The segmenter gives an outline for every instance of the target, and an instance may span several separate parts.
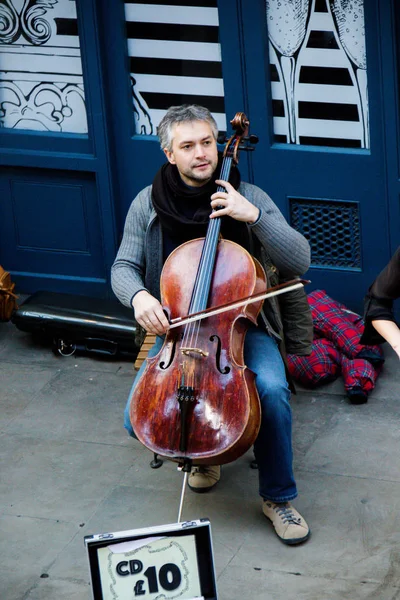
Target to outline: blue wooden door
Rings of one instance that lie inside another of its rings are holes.
[[[392,251],[389,233],[389,219],[385,155],[384,107],[381,100],[384,87],[381,68],[380,19],[378,0],[348,3],[335,0],[314,0],[298,3],[287,3],[274,1],[248,0],[242,11],[247,98],[250,116],[257,127],[260,143],[253,159],[254,181],[268,191],[289,221],[309,239],[312,252],[312,265],[308,273],[312,283],[309,289],[321,288],[353,309],[361,311],[363,297],[369,285],[388,259]],[[386,44],[392,33],[391,28],[385,27]]]
[[[107,144],[106,110],[104,102],[100,48],[97,23],[97,7],[95,1],[60,0],[45,3],[10,1],[2,5],[2,24],[0,36],[0,263],[11,273],[19,291],[29,293],[40,289],[106,296],[110,294],[109,271],[115,252],[115,236],[110,167]]]

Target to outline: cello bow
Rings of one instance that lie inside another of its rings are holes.
[[[209,317],[224,313],[225,312],[255,302],[269,298],[301,288],[312,282],[304,279],[292,279],[290,281],[268,288],[263,292],[256,294],[215,307],[211,307],[207,309],[181,317],[177,317],[171,320],[169,329],[171,329]]]

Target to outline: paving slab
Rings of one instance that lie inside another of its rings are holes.
[[[295,572],[283,573],[266,569],[248,571],[229,566],[219,579],[220,600],[230,600],[234,598],[251,598],[251,600],[365,600],[394,600],[398,598],[398,587],[388,584],[383,587],[365,582],[353,582],[337,580],[323,579],[316,577],[301,576]]]
[[[72,371],[68,369],[58,370],[42,389],[38,392],[19,417],[9,424],[6,430],[8,434],[37,436],[41,437],[72,440],[106,444],[125,444],[129,439],[123,428],[122,416],[133,378],[123,374],[76,368]]]
[[[337,420],[340,409],[348,410],[348,403],[346,399],[340,396],[325,393],[325,391],[320,390],[318,394],[299,392],[294,396],[292,394],[291,404],[293,416],[293,445],[296,463],[305,455],[316,439],[325,432],[329,431]]]
[[[400,404],[397,400],[377,399],[374,404],[370,403],[366,405],[356,406],[339,407],[336,416],[332,419],[330,428],[320,434],[304,457],[304,463],[325,472],[368,478],[379,480],[400,481]]]
[[[4,434],[1,438],[0,454],[2,466],[2,474],[0,482],[0,504],[6,507],[8,514],[65,520],[77,524],[85,521],[92,515],[99,503],[112,488],[119,483],[136,458],[129,448],[110,445],[48,439]]]
[[[57,373],[59,371],[49,367],[34,367],[29,364],[16,366],[12,364],[6,369],[3,362],[3,367],[0,371],[0,431],[3,431],[14,419],[18,419],[29,404],[33,401],[36,396]]]
[[[9,600],[20,600],[26,597],[26,593],[35,587],[40,580],[42,575],[46,574],[57,556],[61,554],[64,548],[76,534],[77,529],[74,525],[63,520],[18,516],[10,514],[3,514],[0,518],[0,554],[1,558],[0,577],[1,598]],[[29,488],[25,492],[29,496]]]
[[[92,598],[90,583],[86,582],[75,581],[68,579],[40,579],[35,585],[23,598],[23,600],[91,600]]]

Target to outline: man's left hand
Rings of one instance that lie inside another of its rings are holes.
[[[260,211],[256,206],[251,203],[243,196],[228,182],[221,180],[216,180],[217,184],[225,188],[226,192],[219,191],[211,196],[211,205],[214,210],[220,205],[222,208],[213,212],[210,216],[210,218],[218,218],[227,215],[236,220],[251,223],[255,223],[259,216]]]

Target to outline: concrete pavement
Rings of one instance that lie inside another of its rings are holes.
[[[122,427],[122,414],[134,374],[131,362],[84,357],[57,358],[48,347],[35,344],[29,335],[19,331],[10,323],[0,323],[0,442],[1,464],[0,493],[0,600],[89,600],[91,596],[89,573],[83,539],[85,535],[176,522],[182,477],[174,464],[167,462],[158,470],[149,469],[151,453],[126,435]],[[262,514],[257,493],[257,472],[249,468],[252,453],[223,468],[222,480],[210,494],[186,494],[183,519],[211,518],[219,600],[367,600],[393,600],[400,597],[400,371],[397,357],[386,347],[386,364],[367,405],[349,405],[340,380],[313,392],[302,390],[293,398],[295,470],[300,495],[294,504],[312,526],[312,538],[300,547],[288,547],[281,543]]]

